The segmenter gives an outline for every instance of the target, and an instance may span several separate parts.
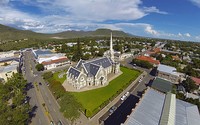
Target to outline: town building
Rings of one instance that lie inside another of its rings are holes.
[[[71,63],[69,59],[64,55],[66,54],[58,53],[54,53],[47,49],[48,50],[33,50],[33,53],[35,57],[35,61],[39,63],[39,64],[43,64],[46,71],[47,70],[52,69],[57,67],[67,65]]]
[[[135,58],[138,60],[147,61],[148,62],[154,65],[154,66],[158,66],[160,64],[159,60],[157,60],[151,57],[147,56],[139,56]]]
[[[191,78],[198,87],[199,85],[199,91],[200,89],[200,78],[195,77],[191,77]]]
[[[177,72],[175,67],[167,66],[168,65],[159,64],[157,70],[157,76],[166,80],[168,80],[175,84],[178,84],[181,80],[180,73]]]
[[[164,93],[171,92],[172,88],[172,83],[169,81],[162,79],[158,77],[155,77],[155,78],[152,83],[151,86],[152,88],[159,91]]]
[[[89,86],[104,86],[108,84],[108,76],[112,74],[115,75],[119,73],[120,71],[120,64],[114,60],[114,54],[112,40],[112,35],[111,33],[110,48],[109,54],[107,57],[103,57],[85,61],[85,60],[80,59],[76,66],[74,67],[70,67],[67,72],[67,84],[69,84],[75,88],[78,89]]]
[[[164,94],[160,92],[150,88],[148,88],[145,92],[140,100],[136,105],[136,106],[133,110],[132,108],[132,112],[129,116],[128,114],[126,121],[121,125],[199,125],[200,117],[199,112],[197,106],[187,102],[177,99],[176,100],[176,95],[171,93]]]
[[[61,57],[57,58],[56,57],[52,58],[49,60],[44,61],[40,64],[43,64],[45,69],[47,70],[52,69],[57,67],[62,66],[69,64],[70,64],[70,62],[68,58],[66,57]]]
[[[10,51],[6,52],[1,52],[0,55],[0,81],[6,82],[8,78],[9,78],[14,74],[12,73],[17,73],[18,71],[19,66],[20,58],[19,58],[21,54],[19,51]]]
[[[1,66],[0,67],[0,81],[6,82],[8,79],[9,78],[14,74],[12,73],[17,73],[18,71],[18,66],[20,65],[17,64],[13,64],[15,65]]]

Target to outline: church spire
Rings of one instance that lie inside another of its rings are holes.
[[[113,45],[112,36],[112,32],[111,32],[110,45],[110,52],[111,60],[114,61],[114,56]]]

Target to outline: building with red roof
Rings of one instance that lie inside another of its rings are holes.
[[[147,56],[139,56],[135,59],[146,61],[154,65],[159,65],[160,64],[159,60],[157,60],[151,57]]]
[[[162,50],[160,48],[156,48],[152,50],[146,52],[145,55],[149,55],[149,56],[160,52]]]
[[[192,77],[191,78],[195,83],[196,85],[200,86],[200,78]]]
[[[68,58],[66,57],[61,57],[59,58],[46,61],[44,61],[40,64],[43,64],[46,70],[54,68],[68,64],[70,64],[70,62]]]

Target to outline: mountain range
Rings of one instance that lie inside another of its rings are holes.
[[[28,30],[22,30],[7,26],[0,24],[0,40],[16,40],[28,38],[37,39],[61,39],[76,38],[85,37],[89,37],[110,36],[111,31],[113,35],[113,36],[120,37],[133,37],[133,35],[126,33],[122,31],[106,29],[98,29],[94,31],[66,31],[58,33],[50,34],[38,33]]]

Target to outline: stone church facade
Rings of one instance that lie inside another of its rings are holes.
[[[77,89],[80,89],[87,86],[104,86],[108,84],[108,75],[112,73],[115,74],[119,73],[120,69],[120,65],[119,63],[114,61],[113,57],[114,57],[113,53],[112,44],[112,36],[111,34],[111,39],[110,46],[111,44],[110,51],[110,57],[104,57],[98,58],[91,60],[87,61],[80,59],[76,66],[74,67],[70,67],[67,72],[67,83],[71,85]]]

